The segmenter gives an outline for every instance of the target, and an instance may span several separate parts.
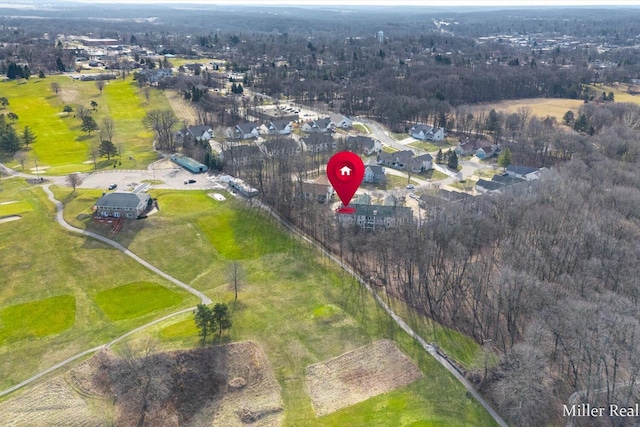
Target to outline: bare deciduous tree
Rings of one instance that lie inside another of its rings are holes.
[[[76,187],[81,184],[83,180],[82,176],[78,173],[73,173],[68,175],[67,174],[66,180],[67,184],[73,188],[72,194],[74,192],[75,192]]]

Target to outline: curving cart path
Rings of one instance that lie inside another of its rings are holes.
[[[57,209],[56,219],[59,224],[66,229],[72,232],[96,239],[109,245],[119,250],[150,270],[200,298],[202,304],[208,304],[213,303],[211,299],[199,291],[167,274],[160,270],[118,243],[101,235],[88,231],[80,229],[69,224],[64,220],[62,203],[55,198],[48,185],[43,188],[48,197],[55,205]],[[116,338],[109,342],[84,351],[68,358],[49,368],[40,372],[20,383],[0,392],[0,397],[8,394],[23,387],[68,364],[87,355],[108,347],[118,342],[131,335],[170,318],[188,312],[192,311],[197,307],[190,307],[168,315],[138,327]]]

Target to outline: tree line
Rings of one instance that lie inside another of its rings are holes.
[[[411,224],[373,233],[339,224],[326,206],[299,197],[298,177],[311,168],[310,153],[273,156],[243,169],[245,179],[264,191],[263,200],[370,280],[383,295],[399,298],[431,319],[472,336],[487,352],[499,355],[498,366],[485,366],[467,373],[514,425],[528,426],[562,422],[562,406],[574,391],[586,391],[584,403],[630,405],[640,397],[635,388],[640,370],[640,284],[636,260],[640,255],[640,183],[637,150],[640,132],[638,107],[630,104],[590,103],[581,108],[598,130],[592,135],[577,133],[552,120],[529,116],[507,147],[516,165],[527,159],[537,166],[551,166],[538,181],[513,187],[504,194],[491,197],[481,196],[462,201],[426,206],[423,226]],[[610,419],[613,424],[624,422],[620,419]]]

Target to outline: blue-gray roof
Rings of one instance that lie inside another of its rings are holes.
[[[525,166],[513,165],[511,165],[507,167],[507,172],[512,172],[515,174],[524,176],[525,175],[538,171],[538,169],[536,168]]]

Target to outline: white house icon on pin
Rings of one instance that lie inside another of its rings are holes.
[[[342,176],[350,176],[351,174],[351,169],[349,168],[350,167],[344,166],[340,169],[339,169],[341,177]]]

